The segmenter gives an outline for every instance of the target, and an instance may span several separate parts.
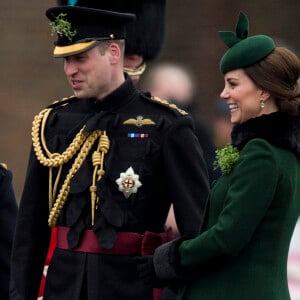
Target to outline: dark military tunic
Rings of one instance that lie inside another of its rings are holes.
[[[137,91],[129,77],[121,86],[101,101],[94,99],[83,100],[72,98],[64,105],[53,105],[53,109],[47,120],[45,134],[48,149],[52,152],[62,153],[68,146],[83,126],[85,131],[105,130],[110,140],[110,146],[104,160],[105,174],[97,184],[97,195],[100,199],[95,214],[95,224],[91,226],[91,195],[90,190],[93,174],[92,153],[96,143],[71,181],[68,197],[61,211],[57,224],[69,227],[68,242],[69,248],[78,247],[83,230],[92,228],[100,245],[105,248],[112,248],[117,232],[133,232],[143,234],[147,231],[159,233],[164,231],[164,226],[171,202],[174,202],[174,209],[179,229],[183,235],[192,236],[196,235],[201,225],[208,191],[207,169],[203,157],[203,153],[193,130],[193,122],[190,117],[173,108],[152,99],[147,95]],[[152,287],[139,278],[138,265],[146,258],[138,256],[100,254],[86,253],[56,248],[50,264],[45,289],[44,299],[66,300],[70,299],[105,300],[152,300]],[[32,150],[24,190],[21,201],[13,254],[11,299],[36,299],[50,236],[50,229],[47,223],[49,212],[48,196],[49,176],[49,169],[40,163]],[[116,180],[131,167],[142,185],[127,198],[119,188]],[[64,165],[59,186],[61,186],[74,160]]]

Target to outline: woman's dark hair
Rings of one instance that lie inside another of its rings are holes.
[[[293,52],[283,47],[276,47],[269,55],[257,63],[244,68],[245,72],[254,83],[260,88],[270,93],[270,94],[274,99],[280,111],[293,115],[300,115],[300,78],[299,80],[300,72],[300,60]]]

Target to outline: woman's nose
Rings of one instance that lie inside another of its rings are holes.
[[[229,95],[229,92],[228,94],[227,90],[225,86],[224,88],[220,94],[220,98],[224,100],[228,99]]]

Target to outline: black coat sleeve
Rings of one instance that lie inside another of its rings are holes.
[[[48,169],[40,164],[37,160],[32,150],[31,151],[24,188],[20,203],[12,253],[11,268],[10,293],[10,299],[36,299],[37,297],[50,238],[51,230],[47,223],[49,211],[48,196]]]
[[[173,203],[176,222],[181,235],[188,236],[194,236],[198,234],[203,221],[204,211],[206,206],[209,189],[207,166],[204,158],[202,149],[196,136],[193,129],[193,123],[191,117],[183,117],[178,120],[169,130],[165,137],[163,149],[164,161],[166,173],[166,179],[170,193],[171,200]]]
[[[7,170],[0,165],[0,229],[1,227],[0,236],[0,295],[0,299],[8,299],[9,282],[10,266],[10,260],[13,236],[17,214],[17,204],[13,188],[12,181],[12,175],[11,171]]]

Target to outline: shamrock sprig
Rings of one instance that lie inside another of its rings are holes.
[[[77,33],[76,30],[72,31],[71,28],[71,23],[65,19],[65,18],[67,14],[65,13],[60,13],[59,15],[54,18],[56,19],[48,24],[52,27],[52,30],[51,35],[54,35],[56,32],[58,35],[62,35],[66,37],[71,41],[72,39],[76,34]]]
[[[232,168],[238,159],[239,157],[239,152],[237,148],[230,144],[229,144],[224,147],[224,148],[216,150],[216,159],[213,164],[214,170],[218,168],[220,168],[223,175],[226,175],[230,173]]]

